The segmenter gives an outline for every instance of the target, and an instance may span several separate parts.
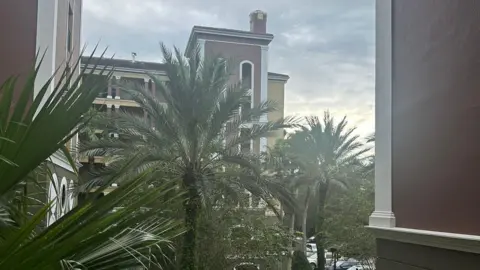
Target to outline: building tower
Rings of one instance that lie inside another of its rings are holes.
[[[231,64],[232,82],[241,81],[251,90],[251,100],[250,104],[252,107],[270,99],[275,100],[283,106],[284,101],[284,85],[289,78],[287,75],[268,73],[268,60],[269,44],[275,37],[271,34],[267,33],[267,14],[259,9],[250,13],[249,17],[250,21],[250,30],[246,31],[229,29],[198,26],[194,26],[191,32],[186,51],[187,54],[197,46],[199,47],[201,56],[206,58],[211,57],[222,57],[230,60]],[[279,137],[283,136],[283,131],[279,131],[275,136],[269,138],[265,137],[255,141],[250,142],[250,145],[245,145],[245,149],[249,149],[255,153],[259,153],[267,150],[267,146],[272,146]],[[283,117],[283,107],[279,111],[266,115],[260,119],[260,123],[269,120],[275,120]]]

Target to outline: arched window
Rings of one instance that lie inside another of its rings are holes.
[[[250,62],[243,61],[241,65],[241,79],[243,86],[249,89],[252,89],[253,83],[253,64]]]
[[[249,102],[245,102],[242,106],[242,110],[245,109],[249,109],[253,107],[253,103],[254,83],[254,66],[252,62],[245,60],[240,63],[240,79],[244,87],[250,90],[250,93],[251,97]]]

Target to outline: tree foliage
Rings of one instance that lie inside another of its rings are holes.
[[[367,228],[369,216],[374,211],[374,184],[372,171],[366,173],[358,172],[359,180],[346,190],[335,190],[327,204],[326,209],[325,232],[328,245],[337,247],[343,256],[355,258],[363,263],[368,265],[372,263],[376,255],[375,246],[375,239],[371,231]],[[367,164],[366,168],[370,167]]]
[[[306,118],[307,125],[294,133],[288,138],[292,151],[295,155],[294,161],[299,165],[299,169],[303,176],[299,178],[299,184],[305,186],[306,193],[305,198],[311,197],[315,200],[311,202],[315,206],[314,225],[314,234],[317,247],[317,265],[325,265],[325,257],[324,250],[326,247],[325,239],[324,224],[326,217],[325,207],[330,191],[332,187],[347,188],[356,178],[355,170],[362,167],[361,159],[368,150],[359,139],[359,136],[354,134],[355,128],[348,127],[348,123],[345,117],[337,123],[327,110],[324,114],[323,120],[314,116]],[[305,199],[304,209],[310,205],[310,201]]]
[[[116,119],[110,123],[122,139],[118,140],[108,138],[103,140],[89,142],[82,147],[83,154],[90,155],[102,154],[110,157],[108,170],[102,173],[101,178],[115,174],[129,162],[128,170],[120,177],[129,178],[148,170],[158,173],[148,175],[152,180],[161,175],[167,176],[169,182],[184,191],[184,204],[183,208],[186,231],[182,245],[181,268],[185,270],[196,269],[197,261],[196,255],[197,221],[199,214],[209,201],[209,192],[218,188],[224,191],[226,197],[238,198],[238,190],[247,190],[262,199],[273,207],[272,197],[290,197],[282,186],[270,182],[268,178],[262,176],[258,155],[241,150],[241,146],[246,142],[263,137],[268,137],[271,131],[286,127],[290,120],[264,121],[262,116],[277,109],[273,101],[260,102],[252,107],[244,105],[251,101],[249,91],[239,83],[231,83],[227,61],[221,58],[201,59],[199,49],[194,50],[186,57],[176,48],[172,51],[162,45],[166,81],[151,74],[158,96],[143,87],[132,85],[119,85],[123,91],[128,91],[136,102],[147,112],[148,118],[125,112],[119,112]]]
[[[34,98],[35,86],[39,65],[30,71],[24,85],[19,85],[15,77],[10,78],[0,86],[0,236],[0,268],[13,270],[46,269],[125,269],[131,267],[143,267],[147,265],[160,265],[165,258],[164,251],[171,249],[171,240],[182,232],[181,224],[169,216],[169,205],[178,203],[178,196],[169,201],[161,208],[139,211],[143,207],[148,207],[151,202],[164,195],[169,190],[163,185],[135,198],[135,203],[126,205],[125,201],[132,196],[132,192],[142,181],[142,175],[128,179],[122,187],[98,200],[90,199],[79,205],[47,228],[42,225],[52,204],[41,205],[34,208],[29,196],[35,177],[43,177],[38,168],[56,151],[63,148],[65,144],[82,126],[84,115],[101,89],[107,86],[91,77],[80,84],[80,77],[76,78],[66,72],[62,73],[52,92],[51,79],[47,81]],[[110,76],[110,71],[98,70],[101,75]],[[106,183],[110,183],[115,180],[116,175],[112,175]],[[111,212],[116,206],[124,206],[119,211]],[[72,71],[78,68],[78,61],[72,67]],[[97,193],[102,192],[103,188],[98,188]],[[20,93],[16,99],[15,91]]]

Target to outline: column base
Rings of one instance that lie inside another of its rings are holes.
[[[116,96],[115,99],[121,99],[120,96]]]
[[[112,99],[112,96],[111,95],[107,95],[107,99]]]
[[[374,227],[390,228],[394,228],[396,225],[394,213],[390,211],[374,211],[369,218],[369,226]]]

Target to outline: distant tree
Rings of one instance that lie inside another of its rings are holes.
[[[325,208],[330,189],[334,187],[346,188],[356,176],[353,172],[359,167],[364,166],[360,161],[368,150],[363,143],[359,141],[359,136],[354,134],[356,128],[349,128],[348,123],[345,117],[337,123],[327,110],[324,114],[323,120],[315,116],[306,118],[307,126],[289,136],[288,140],[295,154],[295,160],[300,166],[303,176],[299,179],[306,188],[307,192],[304,207],[311,205],[310,199],[315,199],[314,203],[315,207],[314,230],[315,240],[317,247],[317,265],[321,266],[325,265],[325,256],[324,251],[326,247],[324,231],[324,222],[326,217]],[[304,213],[309,213],[306,208]]]
[[[376,255],[375,248],[375,239],[371,231],[367,228],[369,215],[374,211],[374,183],[373,172],[369,170],[364,177],[359,177],[358,181],[351,186],[348,190],[335,190],[332,195],[326,206],[325,233],[326,241],[327,245],[338,247],[341,255],[343,256],[356,258],[366,265],[372,264]],[[367,164],[366,168],[370,167]]]

